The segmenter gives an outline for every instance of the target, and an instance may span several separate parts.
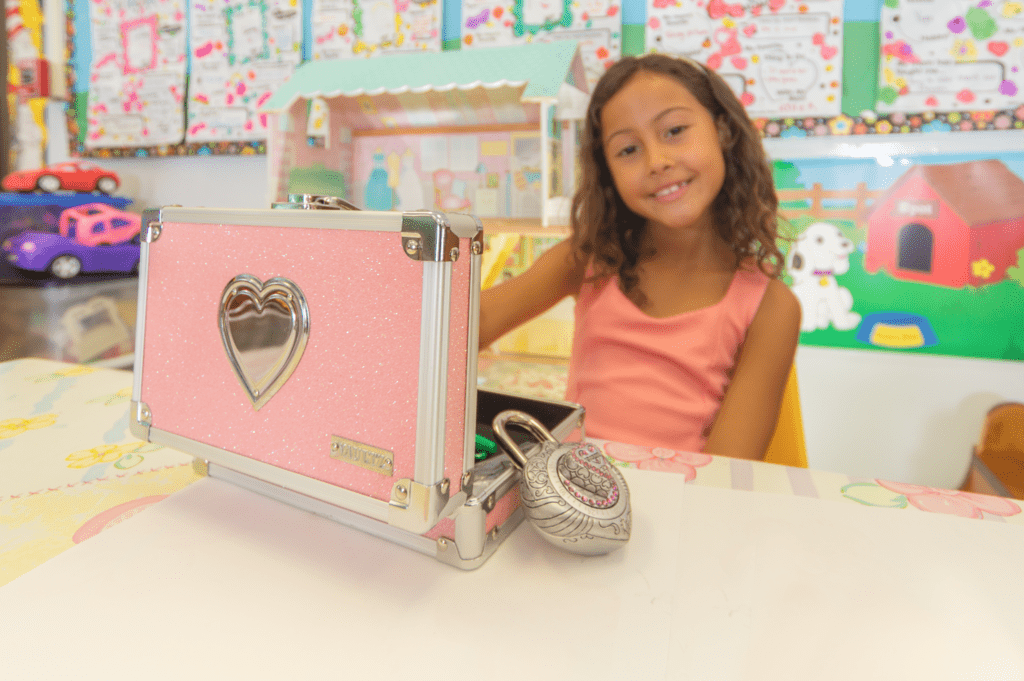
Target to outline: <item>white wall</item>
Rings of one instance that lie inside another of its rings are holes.
[[[978,440],[986,412],[1001,401],[1024,401],[1024,362],[967,359],[867,350],[847,350],[801,346],[797,355],[797,372],[810,467],[855,475],[955,489],[965,480],[973,444]]]
[[[99,164],[119,174],[123,185],[117,193],[133,199],[133,208],[138,210],[174,204],[191,207],[232,208],[269,208],[267,197],[267,165],[265,156],[220,156],[194,157],[163,157],[136,159],[101,159]]]
[[[131,209],[140,213],[143,209],[175,204],[192,207],[231,208],[269,208],[266,156],[192,156],[188,157],[160,157],[129,159],[90,159],[118,174],[122,183],[116,195],[132,198],[133,202]],[[64,104],[55,103],[48,108],[46,113],[51,137],[48,141],[47,163],[56,163],[69,159],[67,129],[64,123]]]

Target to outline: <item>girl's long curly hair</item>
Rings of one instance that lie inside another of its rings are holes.
[[[778,202],[770,166],[759,135],[736,96],[720,76],[691,60],[659,54],[650,54],[640,57],[624,57],[605,73],[596,86],[588,107],[580,152],[580,182],[572,202],[571,219],[573,253],[578,262],[593,264],[597,278],[618,274],[625,291],[631,292],[637,283],[636,267],[643,252],[646,221],[626,206],[615,187],[604,152],[601,116],[604,107],[640,70],[665,75],[680,82],[711,114],[718,130],[725,164],[725,175],[722,188],[712,204],[712,215],[718,235],[732,248],[737,264],[752,258],[763,272],[773,277],[781,276],[784,258],[776,242],[778,235]]]

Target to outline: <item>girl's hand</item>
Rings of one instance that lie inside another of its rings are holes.
[[[572,255],[570,240],[565,240],[556,245],[539,257],[529,269],[518,276],[483,291],[481,297],[479,347],[485,348],[508,332],[548,310],[568,295],[576,295],[579,291],[583,276],[583,266],[576,263]]]
[[[704,452],[740,458],[762,460],[775,430],[785,386],[794,359],[800,331],[801,307],[795,296],[782,281],[771,280],[747,334],[735,367],[734,373],[706,444]]]

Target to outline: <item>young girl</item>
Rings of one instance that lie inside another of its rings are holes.
[[[693,61],[653,54],[619,60],[599,80],[589,104],[581,153],[581,183],[572,203],[571,238],[548,250],[527,272],[482,293],[480,330],[481,348],[570,295],[576,297],[575,333],[565,398],[585,406],[588,436],[634,444],[761,459],[772,436],[799,335],[800,307],[795,297],[778,278],[783,260],[777,245],[777,202],[771,172],[759,135],[727,84],[716,74]]]

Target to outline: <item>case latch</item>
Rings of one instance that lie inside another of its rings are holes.
[[[333,196],[305,194],[289,194],[287,202],[278,202],[272,203],[272,208],[277,209],[327,210],[361,210],[357,206],[342,198]]]
[[[433,211],[415,211],[403,213],[401,230],[402,248],[408,257],[417,261],[449,262],[458,260],[459,255],[459,238],[452,230],[449,222],[443,214]]]

